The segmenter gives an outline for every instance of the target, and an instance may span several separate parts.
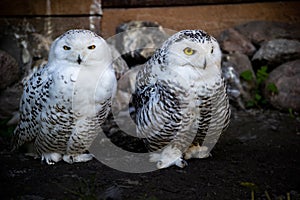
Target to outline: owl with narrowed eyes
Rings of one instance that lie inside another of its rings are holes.
[[[13,149],[16,149],[25,143],[32,141],[37,155],[48,164],[53,164],[61,160],[71,163],[76,162],[85,162],[92,159],[93,155],[87,152],[88,148],[99,132],[100,126],[107,117],[110,110],[112,98],[116,89],[116,80],[114,71],[112,66],[113,60],[110,49],[105,40],[93,32],[88,30],[69,30],[58,38],[52,43],[47,64],[36,71],[25,84],[23,93],[20,103],[20,121],[15,130],[13,136]]]

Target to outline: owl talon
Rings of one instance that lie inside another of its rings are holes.
[[[62,159],[62,155],[58,153],[43,153],[42,156],[41,162],[42,161],[46,160],[44,161],[49,165],[53,165],[57,162],[58,162]]]
[[[204,146],[200,146],[199,144],[197,145],[193,145],[190,147],[189,148],[184,154],[184,159],[189,160],[187,159],[196,158],[202,159],[200,158],[206,158],[212,155],[208,152],[208,147]]]
[[[181,168],[182,168],[188,165],[186,161],[182,159],[182,153],[179,149],[175,148],[172,148],[171,146],[167,146],[161,153],[151,153],[149,161],[152,162],[156,162],[156,167],[159,169],[170,167],[170,166],[175,165]]]
[[[94,154],[81,154],[77,155],[64,155],[63,158],[64,161],[70,164],[72,164],[76,162],[86,162],[92,160],[94,156],[92,155]]]
[[[175,165],[181,168],[183,168],[187,166],[188,165],[187,161],[186,161],[182,159],[178,159],[175,163]]]
[[[168,160],[166,161],[162,160],[158,161],[156,166],[157,166],[158,169],[166,168],[171,166],[174,165],[178,166],[178,167],[182,168],[186,166],[187,166],[187,162],[181,158],[177,158],[176,160],[170,160],[172,161]]]

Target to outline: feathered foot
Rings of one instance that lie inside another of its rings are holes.
[[[56,163],[57,162],[58,162],[62,159],[62,155],[58,153],[43,153],[42,155],[42,159],[40,160],[44,161],[45,160],[48,165],[52,165]]]
[[[208,148],[205,146],[200,146],[198,143],[197,145],[193,145],[189,147],[189,148],[184,154],[184,159],[189,160],[187,159],[196,158],[205,158],[210,156],[212,155],[208,152]]]
[[[188,165],[186,161],[182,159],[182,153],[179,149],[169,146],[168,146],[160,153],[152,153],[151,152],[149,161],[152,162],[157,162],[156,166],[159,169],[170,167],[170,166],[175,165],[181,168],[182,168]]]
[[[65,155],[63,156],[63,160],[68,163],[71,164],[75,162],[86,162],[92,160],[94,156],[93,154],[80,154],[78,155]]]

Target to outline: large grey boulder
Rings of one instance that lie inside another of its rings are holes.
[[[241,53],[245,54],[249,56],[253,55],[253,54],[256,50],[255,46],[253,45],[249,39],[241,34],[237,31],[231,28],[222,32],[219,37],[218,40],[220,44],[221,49],[225,52],[230,53]]]
[[[261,47],[254,55],[252,59],[254,63],[254,65],[259,66],[266,65],[270,68],[273,68],[288,61],[294,60],[300,58],[300,42],[296,40],[280,39],[275,39],[264,43]]]
[[[294,61],[288,62],[279,66],[270,73],[268,78],[265,84],[265,88],[264,92],[266,97],[272,105],[276,108],[286,110],[291,109],[295,111],[300,111],[300,59]]]
[[[112,63],[114,71],[115,71],[116,79],[119,80],[122,76],[124,74],[129,70],[129,68],[127,64],[123,58],[122,57],[118,50],[117,50],[113,44],[109,43],[108,43],[110,48],[113,59],[113,63]]]
[[[247,23],[236,26],[235,29],[243,35],[250,39],[252,43],[256,44],[254,45],[259,45],[267,41],[276,39],[280,38],[289,39],[300,39],[300,24],[298,23],[294,24],[290,24],[281,22],[263,21],[252,21]]]
[[[17,63],[16,59],[11,56],[11,55],[4,51],[0,50],[0,71],[1,69],[0,78],[0,90],[2,90],[6,88],[19,80],[21,74],[18,63]]]
[[[154,22],[138,21],[132,21],[130,22],[121,24],[117,28],[117,35],[115,36],[116,40],[116,47],[119,51],[129,66],[132,66],[143,63],[151,57],[156,49],[160,47],[161,45],[169,36],[159,24]]]

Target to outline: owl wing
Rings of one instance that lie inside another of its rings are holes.
[[[137,79],[137,80],[146,80],[142,83],[138,81],[135,94],[133,96],[133,104],[135,105],[136,113],[137,132],[139,136],[144,138],[147,148],[151,151],[159,150],[171,143],[176,143],[182,146],[186,145],[186,137],[188,137],[189,128],[192,115],[188,110],[188,104],[183,98],[187,96],[182,88],[171,81],[158,80],[152,84],[147,83],[147,78],[139,79],[139,75],[143,77],[143,73],[139,73]]]
[[[44,66],[34,73],[26,83],[23,90],[23,94],[20,101],[20,106],[19,110],[20,116],[20,121],[13,134],[12,141],[13,149],[17,148],[23,144],[31,141],[36,137],[39,131],[40,127],[40,115],[46,101],[49,96],[49,88],[52,82],[52,77],[47,75],[47,68],[48,67]]]
[[[70,136],[68,140],[66,153],[71,154],[76,154],[81,153],[87,150],[92,142],[96,137],[101,130],[101,125],[103,124],[110,112],[111,104],[111,98],[109,98],[102,101],[98,106],[98,113],[96,113],[96,116],[90,117],[83,116],[77,118],[76,120],[76,124],[73,125],[76,126],[76,129],[71,130],[68,135],[69,136]]]
[[[229,124],[230,116],[229,102],[226,91],[226,86],[223,78],[220,82],[220,86],[211,90],[215,90],[214,94],[208,96],[202,95],[198,95],[198,99],[201,103],[199,106],[199,112],[197,118],[197,128],[198,126],[197,135],[193,141],[201,146],[203,145],[207,146],[209,150],[213,148],[217,141],[220,135],[225,131]]]
[[[67,149],[67,153],[72,154],[77,153],[83,150],[87,150],[92,142],[101,130],[101,126],[107,118],[111,110],[112,100],[116,91],[117,83],[114,70],[106,70],[102,75],[101,82],[94,83],[88,84],[90,89],[96,86],[97,90],[90,93],[83,97],[82,98],[82,93],[78,93],[77,100],[72,102],[76,104],[81,108],[79,110],[85,109],[86,110],[92,109],[97,112],[92,111],[84,115],[78,113],[75,122],[76,129],[73,130],[68,141]],[[94,103],[90,103],[90,102],[86,96],[92,96]],[[85,105],[81,105],[84,101]],[[74,111],[76,115],[76,108]]]

